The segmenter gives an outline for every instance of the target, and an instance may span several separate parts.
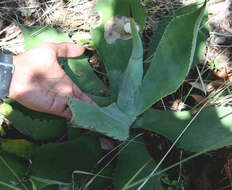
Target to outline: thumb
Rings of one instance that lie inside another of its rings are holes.
[[[57,55],[57,57],[77,57],[83,54],[85,50],[85,48],[72,43],[55,43],[53,44]]]

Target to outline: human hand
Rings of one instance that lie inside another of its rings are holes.
[[[71,118],[71,112],[68,106],[66,101],[66,97],[73,97],[92,104],[96,104],[77,87],[66,74],[63,70],[58,64],[57,57],[75,57],[79,56],[84,53],[84,48],[71,43],[47,43],[42,45],[25,52],[22,54],[13,58],[13,62],[15,69],[12,78],[9,90],[9,97],[14,99],[28,108],[38,111],[61,116],[67,118]]]

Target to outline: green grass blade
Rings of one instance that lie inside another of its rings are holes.
[[[32,186],[32,190],[38,190],[35,183],[34,184],[33,180],[29,179],[30,183],[31,181]]]
[[[17,157],[13,155],[7,153],[3,151],[1,151],[0,154],[0,166],[1,170],[0,174],[0,178],[2,182],[7,183],[11,181],[13,181],[20,182],[21,180],[24,176],[26,172],[26,164],[21,160]],[[19,185],[21,186],[20,187],[26,190],[28,190],[27,186],[23,183]]]
[[[2,161],[2,162],[9,170],[15,177],[19,182],[20,180],[20,178],[19,177],[13,169],[13,168],[10,167],[5,159],[1,156],[0,157],[0,161]],[[26,187],[25,189],[27,189]]]
[[[23,190],[14,186],[1,181],[0,180],[0,185],[7,187],[14,190]]]
[[[64,183],[59,181],[47,179],[42,178],[34,176],[29,177],[33,180],[35,180],[48,185],[71,185],[71,183]]]
[[[125,149],[121,151],[118,157],[118,160],[117,165],[113,179],[114,190],[120,190],[125,189],[129,186],[132,181],[137,181],[144,178],[144,176],[147,176],[152,170],[156,165],[156,162],[152,159],[147,150],[143,142],[143,141],[142,137],[136,139],[136,141],[132,141]],[[144,187],[144,190],[148,190],[152,189],[161,190],[163,189],[158,177],[157,176],[151,179]]]
[[[173,168],[178,166],[183,163],[195,158],[205,153],[215,149],[218,147],[222,146],[224,144],[231,144],[232,140],[232,137],[229,137],[211,146],[204,149],[203,150],[188,157],[170,166],[157,172],[151,176],[150,177],[156,176],[161,174]],[[128,186],[127,189],[131,189],[140,184],[144,182],[149,177],[150,176],[146,177]]]
[[[128,179],[130,180],[122,187],[122,190],[126,190],[127,188],[134,180],[142,171],[149,163],[150,162],[145,163],[131,178],[132,179]]]

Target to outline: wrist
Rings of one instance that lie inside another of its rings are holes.
[[[12,58],[12,62],[14,69],[13,74],[12,72],[12,77],[10,82],[9,89],[8,97],[14,99],[16,98],[16,92],[15,87],[16,89],[15,78],[15,72],[17,68],[17,65],[16,67],[18,60],[18,56],[13,56]]]
[[[13,60],[13,56],[12,55],[0,54],[0,82],[1,80],[0,88],[0,98],[4,98],[8,96],[9,95],[9,91],[10,85],[12,78],[14,70]]]

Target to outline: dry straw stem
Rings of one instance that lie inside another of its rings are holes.
[[[33,26],[35,25],[52,27],[56,28],[65,32],[71,36],[75,41],[79,41],[83,39],[90,40],[90,32],[89,34],[90,27],[91,11],[94,4],[94,0],[78,0],[74,2],[70,1],[58,0],[38,1],[36,0],[10,1],[6,0],[0,2],[0,42],[1,52],[11,52],[15,54],[22,53],[24,50],[23,45],[23,37],[19,28],[18,25],[21,24],[28,26]]]
[[[110,163],[112,163],[118,156],[130,143],[134,143],[136,142],[135,139],[143,135],[143,133],[140,133],[136,135],[136,136],[129,140],[123,142],[118,146],[122,146],[122,147],[113,157],[99,172],[89,180],[87,184],[86,184],[84,188],[87,189],[96,178],[97,177],[99,176],[104,169],[110,165]]]
[[[173,149],[176,145],[179,140],[180,140],[183,135],[191,125],[192,123],[200,113],[205,107],[208,103],[207,101],[199,110],[194,116],[188,124],[176,139],[173,143],[172,145],[160,161],[146,179],[137,189],[137,190],[141,190],[148,181],[155,173],[167,157],[169,154]]]

